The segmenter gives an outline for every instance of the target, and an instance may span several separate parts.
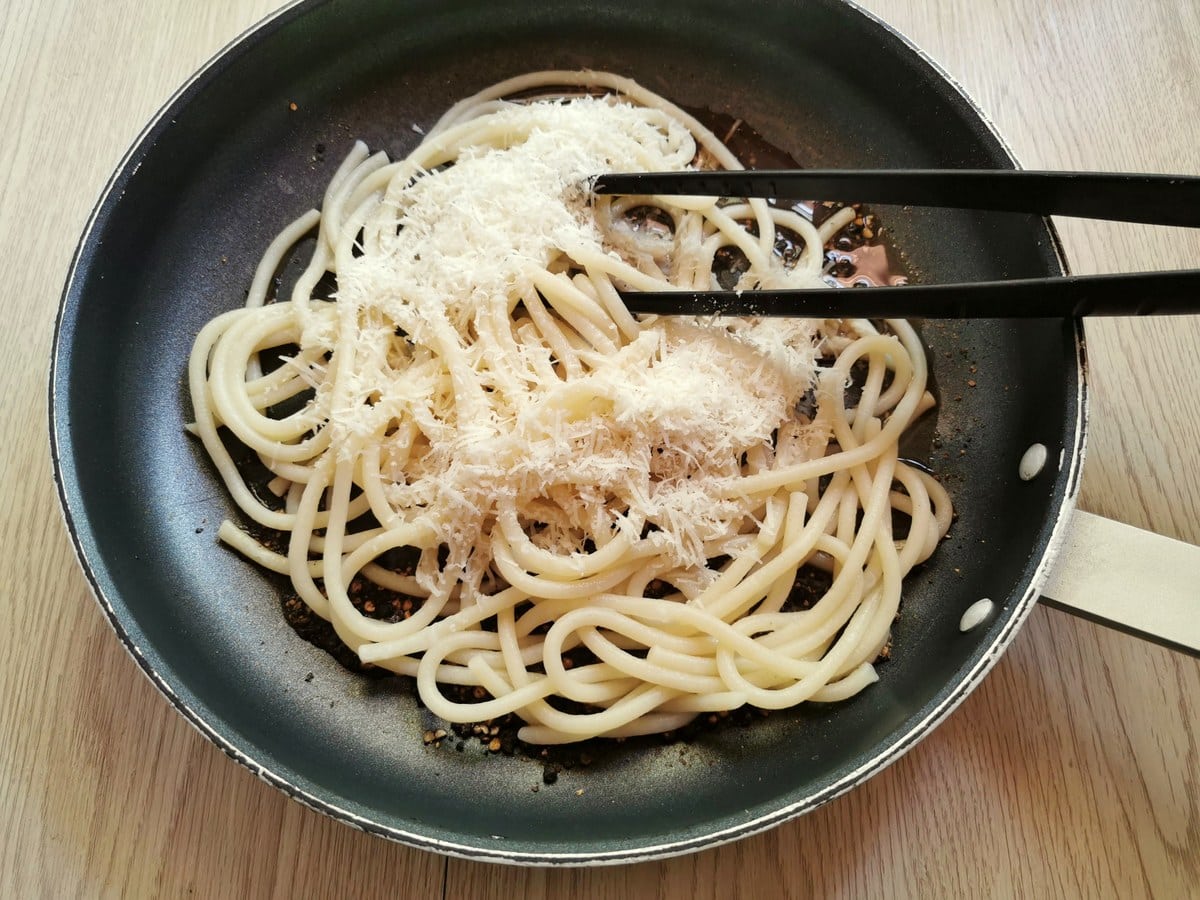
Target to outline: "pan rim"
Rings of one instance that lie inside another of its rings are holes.
[[[102,586],[86,537],[86,518],[72,463],[60,454],[69,418],[56,402],[64,381],[59,370],[67,354],[62,352],[68,309],[79,288],[77,277],[92,244],[95,228],[119,184],[137,170],[135,159],[161,123],[238,55],[323,0],[293,0],[237,35],[204,63],[164,103],[131,142],[95,202],[72,257],[55,319],[48,377],[49,445],[60,514],[93,596],[109,624],[138,668],[193,728],[261,780],[309,808],[365,832],[406,845],[459,858],[524,865],[553,866],[612,865],[664,859],[735,841],[767,830],[829,802],[857,786],[904,755],[956,709],[992,669],[1026,621],[1052,569],[1079,491],[1089,415],[1083,321],[1073,322],[1076,374],[1075,418],[1059,464],[1065,492],[1053,518],[1047,545],[1026,589],[990,646],[935,707],[865,762],[824,789],[746,821],[691,837],[613,850],[565,851],[514,851],[467,841],[453,841],[379,823],[305,790],[262,763],[230,740],[182,697],[134,639]],[[902,43],[960,96],[1016,168],[1021,168],[1012,150],[989,117],[937,61],[905,35],[852,0],[834,0]],[[1064,275],[1070,270],[1057,230],[1047,217],[1045,224],[1055,258]]]

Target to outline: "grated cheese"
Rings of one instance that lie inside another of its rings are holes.
[[[584,179],[601,171],[679,169],[691,161],[690,136],[652,111],[604,99],[508,106],[490,119],[493,127],[448,167],[424,174],[386,197],[369,226],[381,238],[339,272],[337,297],[343,327],[357,327],[350,383],[331,412],[335,446],[344,435],[376,436],[407,420],[418,427],[382,439],[387,501],[411,521],[430,525],[449,550],[450,562],[476,583],[488,561],[479,540],[501,503],[542,514],[531,530],[535,543],[560,553],[580,552],[599,515],[655,544],[679,567],[704,566],[706,543],[744,531],[751,501],[727,498],[720,484],[739,475],[745,454],[772,454],[774,435],[795,418],[795,405],[815,378],[814,330],[795,320],[658,320],[641,326],[633,341],[595,325],[594,343],[611,342],[614,353],[581,348],[579,371],[566,371],[544,328],[508,327],[514,304],[523,297],[531,320],[543,315],[533,283],[548,271],[571,269],[570,253],[580,248],[621,259],[593,218]],[[585,301],[571,319],[580,334],[589,334]],[[505,322],[499,337],[491,324]]]

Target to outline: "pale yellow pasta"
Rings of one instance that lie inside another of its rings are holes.
[[[871,684],[901,598],[904,575],[931,555],[950,524],[950,499],[935,479],[898,459],[898,442],[909,425],[932,405],[922,344],[908,323],[730,319],[639,319],[624,309],[618,290],[715,287],[714,258],[733,247],[747,262],[738,286],[824,286],[822,244],[849,220],[842,212],[818,229],[797,212],[752,199],[590,196],[585,177],[603,170],[679,170],[699,161],[740,168],[738,160],[695,118],[625,78],[598,72],[545,72],[499,84],[454,106],[407,158],[394,162],[357,144],[331,180],[321,207],[290,224],[267,250],[244,308],[221,315],[199,332],[189,364],[193,427],[246,518],[286,536],[287,553],[276,553],[227,521],[219,538],[257,564],[290,577],[296,592],[362,660],[413,677],[424,705],[450,722],[472,722],[513,713],[525,722],[521,739],[547,744],[675,730],[700,713],[843,700]],[[260,456],[280,506],[264,505],[246,484],[217,433],[220,427]],[[410,614],[393,622],[364,615],[350,599],[359,578],[412,599]],[[266,303],[268,280],[298,242],[315,231],[316,248],[290,296]],[[804,610],[787,605],[799,571],[807,566],[829,572],[830,588]],[[773,248],[782,227],[804,244],[796,262],[786,264]],[[264,374],[260,353],[295,347],[282,365]],[[852,366],[861,371],[859,400],[846,407]],[[326,272],[336,276],[334,300],[315,293]],[[449,684],[482,689],[483,700],[447,693]],[[411,571],[388,566],[396,552],[410,554]],[[904,538],[892,534],[897,516],[907,524]]]

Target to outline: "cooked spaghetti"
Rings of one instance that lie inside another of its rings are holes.
[[[357,144],[328,186],[322,205],[283,230],[260,263],[246,306],[211,320],[196,340],[188,369],[196,432],[247,519],[286,536],[287,554],[278,554],[227,520],[218,535],[247,558],[289,577],[299,597],[363,660],[414,677],[423,704],[450,722],[476,722],[515,712],[523,741],[546,744],[674,730],[702,712],[843,700],[870,684],[899,606],[904,575],[931,554],[951,522],[949,497],[930,475],[897,459],[900,435],[932,404],[921,343],[908,323],[835,320],[634,318],[619,300],[618,289],[712,288],[717,256],[735,251],[743,260],[737,288],[822,286],[823,246],[855,213],[844,209],[817,228],[805,215],[758,200],[591,196],[586,178],[598,172],[741,166],[721,142],[690,115],[627,79],[601,73],[545,72],[501,83],[451,108],[410,156],[396,163]],[[222,426],[271,470],[278,509],[257,499],[222,442]],[[349,595],[363,579],[406,598],[409,612],[392,622],[362,614]],[[266,302],[271,278],[296,244],[315,230],[315,250],[289,298]],[[806,609],[788,601],[804,567],[825,570],[830,587]],[[774,248],[784,229],[804,250],[786,261]],[[283,364],[263,372],[266,353],[285,354]]]

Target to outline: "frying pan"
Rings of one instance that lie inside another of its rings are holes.
[[[1086,409],[1081,331],[1066,320],[927,322],[923,327],[942,404],[925,437],[906,452],[931,464],[952,493],[959,517],[931,562],[911,576],[881,681],[847,702],[776,713],[745,727],[717,729],[680,744],[650,737],[595,749],[590,765],[567,769],[549,786],[536,760],[424,744],[421,732],[435,725],[403,680],[357,677],[296,635],[281,619],[279,582],[216,543],[216,525],[235,511],[197,443],[186,437],[185,361],[195,334],[212,315],[241,304],[258,258],[281,226],[314,204],[353,138],[401,157],[451,103],[492,82],[532,69],[596,67],[628,75],[686,107],[739,117],[806,166],[1012,168],[1014,161],[987,121],[952,82],[904,39],[856,7],[838,0],[599,2],[313,0],[287,8],[225,50],[177,94],[144,132],[110,181],[80,242],[58,318],[50,385],[52,446],[60,494],[75,546],[103,610],[136,662],[188,721],[235,759],[301,802],[370,832],[424,848],[485,859],[548,864],[621,862],[687,852],[759,831],[829,801],[896,759],[945,717],[987,673],[1031,609],[1077,489]],[[1066,270],[1056,237],[1047,221],[1026,215],[880,209],[918,277],[930,281],[1032,277]],[[1018,478],[1018,461],[1034,442],[1046,445],[1050,464],[1031,482]],[[989,618],[965,634],[958,625],[964,609],[983,596],[996,604]]]

